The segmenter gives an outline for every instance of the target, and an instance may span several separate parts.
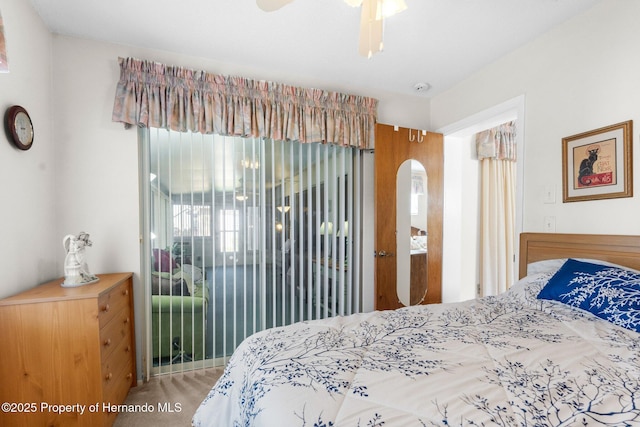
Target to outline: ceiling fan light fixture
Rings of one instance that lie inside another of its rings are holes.
[[[404,0],[362,0],[361,5],[362,9],[361,14],[359,51],[360,55],[365,56],[369,59],[376,53],[381,52],[383,48],[384,19],[395,14],[405,10],[407,6]],[[344,0],[354,4],[356,0]]]
[[[360,33],[359,50],[360,55],[370,58],[376,53],[383,51],[383,41],[384,19],[401,12],[408,8],[404,0],[344,0],[349,6],[356,7],[361,7]],[[258,7],[264,11],[269,12],[277,10],[294,1],[292,0],[256,0]]]
[[[376,53],[382,51],[383,47],[383,19],[378,18],[379,12],[380,0],[363,0],[361,11],[360,31],[359,54],[370,59]]]
[[[390,17],[407,9],[407,6],[404,0],[378,0],[381,4],[378,8],[378,13],[380,13],[382,18],[386,18]]]
[[[257,4],[259,8],[266,12],[270,12],[275,11],[279,9],[292,2],[294,0],[256,0],[256,4]]]
[[[408,8],[404,0],[373,0],[374,3],[376,3],[376,19],[380,19],[387,18],[403,11]],[[363,4],[363,0],[344,0],[349,6],[354,7],[359,7]]]

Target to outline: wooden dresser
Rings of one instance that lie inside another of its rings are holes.
[[[0,301],[0,401],[1,405],[0,426],[111,426],[117,414],[109,409],[124,402],[130,388],[137,383],[136,368],[132,276],[131,272],[99,275],[100,280],[96,283],[74,288],[61,287],[61,278]]]

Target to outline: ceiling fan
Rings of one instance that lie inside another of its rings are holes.
[[[343,0],[352,7],[361,7],[360,33],[359,40],[359,53],[363,56],[370,58],[374,54],[383,50],[383,29],[384,19],[400,12],[407,8],[406,4],[404,0]],[[258,7],[267,12],[271,12],[277,10],[295,0],[256,0]]]

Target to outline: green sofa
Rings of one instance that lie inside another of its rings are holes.
[[[187,274],[179,267],[171,273],[152,272],[152,285],[155,290],[152,294],[152,338],[154,363],[178,362],[204,359],[204,346],[206,330],[206,316],[208,300],[208,292],[204,278],[194,282],[190,274]],[[167,282],[171,284],[171,290],[168,290]]]

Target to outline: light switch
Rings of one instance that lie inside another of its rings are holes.
[[[556,229],[556,220],[555,216],[545,216],[544,218],[544,222],[543,229],[544,227],[544,232],[555,233]]]
[[[543,203],[548,204],[554,204],[556,201],[556,196],[555,185],[544,185]]]

